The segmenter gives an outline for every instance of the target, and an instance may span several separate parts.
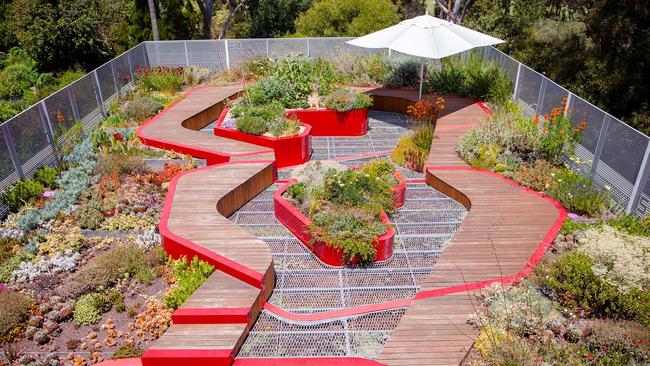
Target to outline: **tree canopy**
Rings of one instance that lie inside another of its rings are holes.
[[[339,36],[360,36],[396,24],[400,19],[395,6],[390,0],[316,0],[310,9],[300,15],[296,21],[296,33],[301,36],[317,37],[322,36],[326,37]]]

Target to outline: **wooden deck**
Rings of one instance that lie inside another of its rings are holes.
[[[403,317],[382,351],[378,361],[387,365],[459,365],[473,344],[478,331],[466,323],[469,314],[475,311],[475,289],[485,286],[488,282],[509,282],[520,275],[522,270],[528,269],[527,264],[531,257],[539,253],[539,246],[548,241],[548,233],[558,229],[557,222],[562,220],[562,214],[553,203],[496,175],[470,168],[455,154],[459,138],[469,129],[479,124],[486,115],[480,106],[465,98],[446,97],[448,108],[439,120],[427,165],[426,180],[428,184],[460,202],[470,211],[423,284],[420,292]]]
[[[190,90],[183,99],[165,110],[139,128],[137,134],[146,145],[186,154],[206,160],[209,165],[230,161],[241,161],[265,159],[273,160],[273,150],[255,145],[206,134],[198,131],[216,120],[223,109],[227,99],[236,97],[242,92],[242,86],[238,85],[220,87],[200,87]]]
[[[145,143],[207,159],[209,164],[228,163],[200,169],[176,177],[172,182],[160,226],[164,247],[173,255],[197,255],[215,265],[218,270],[174,314],[174,324],[143,356],[143,366],[179,364],[230,364],[273,287],[274,276],[271,252],[265,244],[225,218],[273,182],[275,175],[272,151],[252,145],[215,137],[194,131],[206,125],[217,116],[223,106],[222,99],[239,93],[239,87],[195,89],[182,101],[142,127],[137,133]],[[540,244],[547,242],[562,219],[562,212],[546,199],[523,189],[498,176],[469,168],[457,157],[455,150],[459,137],[485,117],[485,112],[471,99],[447,96],[447,107],[441,114],[429,160],[426,178],[428,184],[456,199],[471,211],[441,256],[429,277],[388,341],[378,361],[387,365],[456,365],[461,362],[475,339],[476,331],[466,324],[467,315],[474,311],[474,290],[494,281],[508,282],[524,273],[531,256],[540,254]],[[375,109],[402,113],[418,97],[414,91],[376,89],[367,91],[375,97]],[[313,359],[312,364],[332,364],[325,359]],[[349,358],[350,365],[364,362]]]

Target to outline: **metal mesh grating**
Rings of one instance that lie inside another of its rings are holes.
[[[239,352],[238,358],[262,357],[273,358],[288,357],[354,357],[377,358],[384,344],[406,310],[405,308],[396,309],[342,318],[325,322],[294,324],[285,321],[268,312],[263,311]]]

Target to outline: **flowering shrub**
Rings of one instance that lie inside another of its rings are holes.
[[[165,297],[165,304],[172,309],[176,309],[213,273],[214,267],[206,262],[202,261],[195,256],[190,263],[185,256],[174,262],[175,271],[174,269],[175,285]]]
[[[430,93],[421,100],[407,107],[407,115],[408,115],[415,120],[435,127],[438,118],[439,112],[445,108],[445,102],[444,98],[437,96],[434,92],[430,91]]]
[[[569,211],[590,216],[598,216],[609,207],[609,196],[607,191],[599,191],[593,185],[591,179],[569,170],[560,170],[554,177],[554,182],[547,191],[548,195],[559,202],[569,210]]]
[[[536,115],[534,119],[535,124],[542,123],[542,133],[540,134],[542,151],[546,160],[554,164],[559,164],[563,155],[573,155],[573,151],[576,145],[580,140],[582,132],[586,126],[586,120],[583,119],[578,127],[573,128],[570,116],[570,109],[567,108],[567,97],[564,97],[560,105],[553,107],[550,114],[544,114],[542,122]]]
[[[429,124],[424,123],[419,125],[414,129],[412,134],[401,137],[399,143],[392,152],[391,159],[396,163],[408,169],[420,172],[422,172],[428,157],[434,135],[434,128]]]
[[[181,166],[170,162],[165,162],[163,168],[160,172],[155,173],[152,182],[160,187],[164,183],[168,183],[173,177],[183,170]]]
[[[329,94],[323,97],[322,102],[325,108],[341,112],[369,108],[372,104],[372,98],[364,93],[357,93],[350,89],[342,88],[336,88]]]
[[[647,254],[650,250],[650,238],[630,235],[606,225],[601,228],[592,228],[578,234],[579,251],[590,257],[593,262],[592,272],[622,292],[627,292],[634,287],[644,291],[650,291],[650,258]]]
[[[393,194],[391,189],[398,184],[394,174],[394,167],[389,161],[378,159],[358,169],[352,170],[333,162],[309,162],[293,174],[297,181],[287,189],[286,195],[312,222],[309,228],[313,240],[323,242],[334,248],[342,250],[345,257],[351,259],[356,257],[363,261],[368,261],[374,258],[375,250],[372,243],[375,239],[386,231],[387,226],[379,219],[380,211],[392,212],[393,208]]]
[[[143,96],[129,101],[125,103],[121,110],[121,112],[133,121],[144,121],[150,117],[156,115],[159,111],[163,109],[163,104],[153,98],[147,96]]]

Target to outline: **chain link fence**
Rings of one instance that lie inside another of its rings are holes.
[[[0,191],[19,179],[32,176],[39,166],[59,164],[61,153],[69,150],[78,135],[89,132],[104,119],[106,110],[114,100],[132,88],[137,68],[149,66],[175,66],[208,68],[215,72],[235,68],[248,59],[269,57],[280,58],[290,54],[300,53],[312,57],[323,57],[334,61],[350,53],[385,53],[385,50],[367,50],[344,44],[349,38],[291,38],[143,42],[0,125],[0,170]],[[648,137],[540,74],[493,47],[478,49],[486,60],[498,62],[514,84],[513,99],[519,103],[524,114],[530,116],[547,114],[567,96],[573,122],[576,126],[584,119],[587,123],[582,142],[575,148],[578,159],[566,160],[573,168],[591,176],[598,187],[610,189],[617,211],[643,216],[650,211],[650,169],[649,165],[650,145]],[[0,207],[0,213],[6,213],[6,209]]]

